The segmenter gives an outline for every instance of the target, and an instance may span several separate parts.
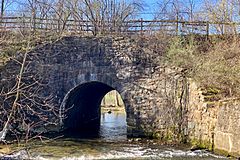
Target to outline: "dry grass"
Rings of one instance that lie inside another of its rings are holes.
[[[183,68],[187,70],[187,76],[193,79],[199,83],[201,87],[208,96],[214,95],[217,99],[224,97],[236,97],[240,96],[240,38],[235,36],[212,36],[206,41],[206,37],[196,36],[175,36],[162,33],[155,33],[154,35],[141,37],[141,46],[147,47],[151,51],[151,55],[149,55],[153,61],[151,62],[158,64],[163,63],[169,66],[175,66]],[[6,62],[11,57],[24,51],[24,46],[26,46],[26,39],[22,38],[19,33],[9,33],[0,37],[0,66]],[[36,34],[31,41],[31,46],[35,46],[39,44],[43,44],[45,42],[50,42],[60,37],[54,34]]]
[[[240,81],[240,44],[238,40],[234,40],[223,40],[220,42],[214,45],[212,49],[210,49],[207,53],[200,57],[202,59],[201,63],[198,67],[194,76],[195,79],[201,82],[202,86],[205,88],[217,88],[221,94],[225,97],[239,96],[240,94],[240,85],[239,87]]]
[[[240,96],[240,45],[239,38],[229,37],[222,38],[216,37],[212,37],[206,44],[206,40],[197,38],[193,36],[191,37],[175,37],[171,39],[170,44],[163,58],[165,63],[169,65],[177,66],[186,69],[188,77],[192,78],[199,83],[204,92],[210,98],[207,100],[216,100],[221,98],[232,97],[236,97]]]

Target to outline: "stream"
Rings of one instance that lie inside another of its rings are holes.
[[[99,133],[96,135],[89,135],[89,137],[75,138],[61,138],[45,144],[41,143],[36,143],[31,147],[29,148],[27,153],[19,153],[15,153],[15,157],[10,155],[8,158],[0,158],[4,160],[15,159],[25,159],[48,160],[88,160],[99,159],[97,160],[106,159],[119,159],[123,160],[128,159],[137,160],[160,159],[185,160],[191,159],[212,160],[223,159],[227,159],[227,158],[215,155],[210,152],[205,151],[201,150],[190,151],[188,147],[184,146],[166,145],[160,144],[157,140],[143,139],[128,139],[127,136],[126,117],[125,113],[121,112],[113,112],[111,113],[102,113],[101,120],[101,125]],[[28,156],[21,156],[19,155],[24,154]]]

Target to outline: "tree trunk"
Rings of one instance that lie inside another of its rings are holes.
[[[3,17],[4,13],[4,6],[5,0],[2,0],[1,3],[1,19]]]
[[[16,111],[18,108],[18,104],[17,104],[19,99],[21,90],[20,89],[22,83],[22,79],[25,66],[27,56],[30,46],[30,41],[29,39],[27,46],[27,48],[24,55],[22,64],[21,65],[21,66],[18,77],[17,85],[15,98],[13,103],[12,106],[11,110],[9,114],[6,122],[2,130],[1,132],[0,130],[0,142],[5,140],[7,133],[9,129],[9,124],[10,126],[11,121],[14,117],[14,115]]]

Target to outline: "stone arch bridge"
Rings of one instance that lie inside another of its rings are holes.
[[[185,123],[184,115],[187,108],[182,104],[185,91],[185,79],[180,70],[166,67],[159,62],[154,54],[141,39],[132,38],[114,37],[107,38],[105,37],[79,37],[69,36],[52,43],[45,44],[37,47],[27,54],[27,58],[26,65],[23,76],[23,82],[25,86],[30,86],[33,84],[38,84],[38,89],[32,90],[26,87],[29,93],[37,93],[37,100],[34,100],[34,106],[39,113],[54,124],[60,125],[63,130],[72,130],[87,129],[97,126],[100,121],[100,112],[99,107],[102,99],[106,93],[112,90],[117,90],[120,94],[126,107],[128,131],[129,136],[156,136],[162,138],[172,136],[177,136],[182,133]],[[1,81],[0,90],[5,91],[14,86],[20,65],[16,60],[9,60],[5,66],[1,68],[0,79]],[[49,103],[41,108],[36,104],[40,103],[39,97],[50,97],[43,101],[43,103]],[[48,113],[47,106],[52,106],[57,110],[53,113]],[[19,98],[25,106],[33,101]],[[6,105],[5,100],[1,95],[1,105]],[[18,61],[22,60],[22,57],[17,57]]]

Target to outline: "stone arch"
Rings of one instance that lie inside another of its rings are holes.
[[[105,95],[109,92],[113,90],[117,90],[121,96],[122,98],[121,92],[121,87],[117,82],[113,83],[112,79],[111,78],[105,83],[104,83],[100,81],[90,81],[81,83],[73,88],[67,93],[62,102],[60,108],[60,123],[62,131],[68,131],[68,130],[72,131],[93,130],[97,130],[100,125],[100,120],[101,116],[100,107],[101,101]],[[125,104],[125,109],[127,108]],[[110,84],[112,85],[114,86],[110,86]],[[124,102],[124,97],[123,99]]]
[[[113,38],[101,37],[83,37],[69,36],[61,39],[55,42],[40,46],[30,52],[27,58],[27,76],[23,77],[22,81],[27,84],[33,80],[38,82],[42,85],[36,87],[38,97],[45,97],[51,99],[47,105],[52,107],[53,113],[40,109],[41,115],[45,115],[50,125],[54,124],[59,131],[59,123],[63,127],[65,114],[68,110],[66,107],[68,100],[79,88],[83,84],[93,82],[99,82],[115,89],[120,93],[125,105],[127,116],[128,134],[137,135],[150,136],[158,133],[164,137],[166,132],[178,133],[184,124],[187,128],[187,123],[184,116],[187,111],[187,107],[180,106],[182,100],[178,97],[178,93],[182,93],[187,94],[187,87],[180,87],[188,84],[184,81],[185,77],[183,70],[172,67],[168,67],[163,64],[153,63],[155,57],[148,48],[143,48],[139,50],[138,42],[130,38],[117,37]],[[0,81],[0,90],[7,93],[15,84],[15,78],[18,73],[19,64],[15,60],[10,60],[5,66],[1,68]],[[2,99],[1,104],[6,110],[10,108]],[[60,108],[60,115],[55,114],[55,110]],[[39,107],[37,104],[33,106],[39,112]],[[8,99],[8,103],[13,99]],[[184,112],[179,115],[179,111]],[[52,129],[46,129],[48,132]],[[21,57],[17,60],[21,61]],[[0,97],[5,100],[5,97]],[[43,103],[47,102],[44,99]]]

